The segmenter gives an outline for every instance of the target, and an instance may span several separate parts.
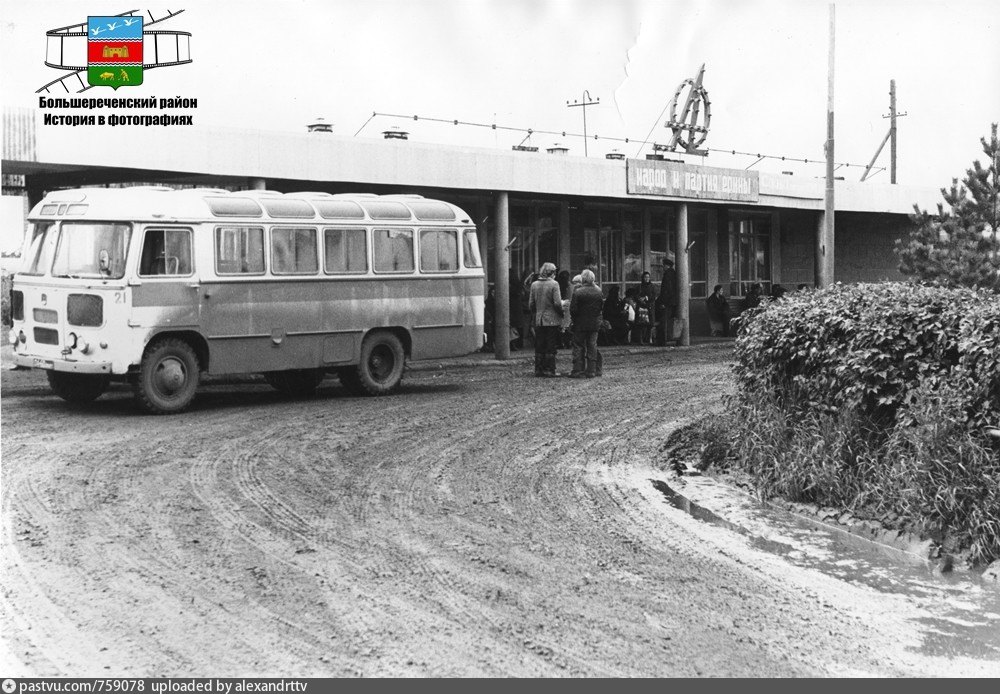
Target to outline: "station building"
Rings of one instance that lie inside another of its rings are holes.
[[[940,198],[939,190],[883,183],[835,181],[835,241],[832,249],[823,242],[825,180],[751,170],[722,168],[659,158],[633,159],[614,155],[571,156],[560,146],[546,151],[502,150],[421,143],[394,129],[381,139],[339,137],[322,126],[297,134],[249,129],[170,127],[121,127],[113,129],[43,125],[39,112],[9,109],[3,116],[4,208],[19,207],[23,215],[50,190],[69,187],[150,184],[217,188],[342,193],[417,194],[454,203],[464,209],[479,228],[489,283],[495,282],[497,268],[510,268],[519,279],[548,260],[576,275],[585,266],[595,267],[602,288],[635,286],[646,270],[658,288],[666,259],[675,260],[688,310],[690,335],[710,334],[704,300],[719,283],[737,306],[750,285],[816,286],[819,264],[829,262],[835,283],[901,279],[893,250],[895,241],[906,234],[913,205],[932,209]]]

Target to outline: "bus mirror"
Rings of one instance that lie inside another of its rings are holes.
[[[102,273],[110,273],[110,255],[106,249],[102,249],[99,253],[99,268]]]

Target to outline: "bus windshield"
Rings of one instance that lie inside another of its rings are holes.
[[[52,267],[52,275],[58,277],[120,279],[124,275],[126,257],[132,229],[129,224],[73,222],[63,222],[60,227]]]

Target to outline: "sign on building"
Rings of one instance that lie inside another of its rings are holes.
[[[759,180],[757,171],[699,166],[665,161],[629,159],[627,163],[627,190],[628,194],[669,196],[702,199],[757,202],[759,198]]]

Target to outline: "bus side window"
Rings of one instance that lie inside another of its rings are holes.
[[[312,228],[295,228],[273,227],[271,231],[271,266],[273,274],[311,274],[317,272],[318,268],[316,230]]]
[[[458,268],[458,258],[457,231],[452,229],[421,229],[419,241],[420,245],[420,271],[425,272],[455,272]]]
[[[366,231],[362,228],[349,228],[345,229],[325,228],[324,233],[324,244],[325,272],[329,274],[352,273],[366,273],[368,268],[366,237]]]
[[[409,229],[376,229],[373,233],[373,241],[374,271],[379,272],[402,272],[411,273],[414,269],[413,244],[413,231]]]
[[[216,227],[216,270],[218,274],[264,274],[264,231],[262,227],[253,227],[234,226],[230,227]]]
[[[187,229],[147,229],[144,238],[139,270],[140,276],[183,276],[192,274],[191,230]]]

